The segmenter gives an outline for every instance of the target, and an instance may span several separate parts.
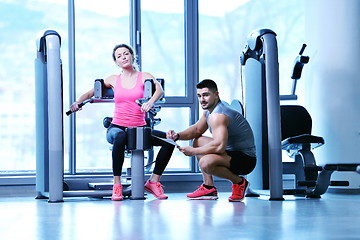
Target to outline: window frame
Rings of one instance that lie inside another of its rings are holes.
[[[199,64],[198,17],[198,0],[184,0],[184,14],[185,22],[184,21],[185,37],[185,96],[179,97],[166,96],[166,102],[159,105],[163,107],[175,108],[178,107],[188,107],[190,110],[189,123],[193,124],[198,120],[199,112],[199,108],[196,95],[194,91],[194,87],[198,81],[199,75]],[[76,99],[76,81],[75,58],[75,11],[74,0],[68,0],[68,24],[69,46],[69,102],[74,102]],[[130,43],[136,52],[140,72],[142,67],[141,56],[141,13],[140,9],[141,5],[141,0],[129,0],[130,10],[130,19],[129,23],[130,35]],[[73,175],[77,175],[76,166],[76,115],[74,114],[70,116],[69,137],[69,170],[68,174]],[[195,157],[191,157],[190,164],[190,172],[194,173],[199,171],[196,162]],[[90,171],[88,174],[92,174]]]

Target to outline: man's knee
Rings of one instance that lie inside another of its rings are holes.
[[[199,138],[195,138],[193,141],[192,146],[196,148],[196,147],[200,147],[199,142]]]
[[[212,172],[213,167],[214,169],[214,163],[213,165],[211,161],[207,161],[207,160],[203,158],[199,160],[199,166],[203,172],[204,171],[206,173],[211,174]]]
[[[204,136],[200,136],[200,137],[194,139],[193,142],[193,147],[200,147],[210,142],[211,140],[212,142],[212,138]]]

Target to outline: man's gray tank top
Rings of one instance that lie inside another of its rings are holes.
[[[254,141],[254,136],[251,128],[247,120],[243,116],[243,115],[234,109],[229,105],[219,100],[218,104],[215,107],[211,114],[214,113],[218,113],[226,115],[229,119],[229,123],[227,127],[228,133],[228,140],[226,150],[233,151],[241,151],[246,154],[250,156],[255,157],[256,153]],[[206,113],[206,120],[210,131],[212,134],[212,130],[210,126],[209,121],[210,112],[208,110]]]

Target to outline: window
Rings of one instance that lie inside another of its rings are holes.
[[[149,72],[157,78],[164,78],[165,80],[166,96],[185,96],[185,69],[184,46],[184,0],[178,0],[168,1],[164,0],[143,0],[141,3],[141,26],[142,32],[141,36],[142,52],[142,71]]]
[[[291,75],[294,59],[298,54],[304,41],[305,11],[305,3],[301,1],[288,1],[284,0],[278,1],[244,0],[235,0],[230,4],[219,4],[214,0],[199,0],[199,58],[200,64],[199,71],[200,79],[210,78],[216,81],[218,85],[221,99],[229,103],[234,99],[238,99],[242,102],[242,85],[240,73],[240,64],[239,59],[241,51],[244,50],[248,35],[255,29],[266,28],[273,30],[277,35],[280,88],[280,94],[290,94],[292,83]],[[301,88],[298,87],[297,92],[299,99],[297,102],[303,102]],[[283,160],[289,159],[286,153],[283,150]],[[297,85],[302,86],[302,80]]]
[[[105,2],[97,1],[75,0],[75,45],[76,67],[76,97],[77,99],[88,90],[92,88],[96,79],[103,79],[113,74],[119,74],[120,70],[113,61],[112,56],[113,47],[120,43],[130,44],[129,29],[129,1],[110,0]],[[106,129],[102,126],[103,118],[109,116],[113,116],[113,103],[98,103],[94,104],[88,104],[84,106],[82,111],[76,113],[76,172],[110,171],[111,167],[111,152],[109,149],[110,144],[106,140]]]
[[[291,90],[292,79],[290,79],[293,62],[304,42],[304,15],[305,2],[299,1],[288,1],[284,0],[278,1],[244,0],[232,0],[230,4],[218,4],[218,1],[212,0],[199,0],[199,56],[200,66],[199,71],[200,79],[209,78],[215,80],[219,86],[220,96],[225,100],[230,102],[236,98],[241,100],[240,64],[239,59],[241,51],[244,50],[248,35],[255,29],[266,28],[273,30],[277,35],[278,48],[279,52],[280,94],[289,94]]]
[[[182,107],[175,108],[164,108],[159,112],[157,117],[161,118],[161,123],[154,128],[162,131],[166,131],[173,128],[177,132],[187,128],[190,124],[190,120],[188,116],[190,115],[190,108]],[[191,163],[190,165],[191,158],[187,157],[175,148],[174,152],[166,169],[166,171],[191,171]],[[187,141],[180,141],[177,143],[181,146],[185,146],[191,144]],[[155,150],[159,150],[156,147]],[[157,151],[154,153],[157,154]]]
[[[0,174],[18,173],[35,173],[36,162],[35,119],[35,81],[34,60],[36,56],[36,40],[40,30],[49,29],[57,31],[61,37],[61,56],[63,67],[64,97],[64,111],[69,108],[68,17],[68,1],[24,0],[0,0],[0,13],[2,17],[0,21],[0,95],[1,99],[0,146],[0,158],[7,160],[0,163]],[[230,0],[225,4],[220,4],[214,0],[199,0],[199,79],[211,78],[217,81],[222,99],[230,102],[234,98],[241,99],[241,91],[239,55],[244,48],[248,34],[256,28],[269,28],[277,33],[279,52],[280,80],[281,94],[287,94],[291,89],[291,69],[293,61],[304,42],[304,3],[300,1],[290,1]],[[157,78],[165,78],[165,90],[167,101],[159,115],[163,122],[155,128],[165,131],[169,129],[181,130],[191,124],[190,117],[194,118],[195,106],[187,88],[185,62],[184,0],[141,0],[141,21],[142,71],[150,72]],[[96,79],[119,73],[119,69],[113,62],[111,55],[113,47],[119,43],[130,43],[129,24],[129,1],[110,0],[101,2],[97,1],[75,0],[75,18],[76,98],[91,88]],[[109,103],[87,104],[81,112],[76,113],[76,172],[109,172],[111,168],[111,151],[105,137],[105,129],[102,125],[103,117],[112,115],[113,106],[110,102]],[[193,171],[190,159],[175,151],[166,171]],[[68,141],[69,117],[64,116],[65,131],[65,169],[69,171]],[[301,84],[300,80],[297,93],[301,101]]]
[[[43,29],[49,29],[56,30],[62,37],[62,53],[63,66],[67,67],[67,35],[67,18],[62,16],[67,16],[67,4],[59,1],[54,2],[42,0],[34,1],[16,0],[18,1],[6,1],[0,0],[0,15],[2,16],[0,22],[0,48],[1,52],[0,61],[0,97],[2,100],[0,104],[1,111],[0,150],[0,158],[4,160],[0,163],[0,173],[34,173],[36,168],[35,113],[35,76],[34,61],[36,57],[36,38]],[[68,77],[65,73],[64,80]]]
[[[160,0],[143,0],[141,3],[141,19],[142,71],[149,72],[157,78],[164,78],[165,82],[165,90],[166,102],[174,102],[174,97],[176,97],[176,106],[165,103],[159,115],[162,120],[161,124],[155,127],[155,128],[165,132],[170,129],[177,131],[183,130],[191,124],[190,115],[193,114],[192,110],[189,106],[188,94],[186,87],[187,82],[185,76],[185,44],[184,21],[184,0],[176,0],[172,1]],[[165,171],[192,171],[191,164],[191,158],[185,156],[176,149],[175,149],[171,159]],[[181,146],[189,145],[189,142],[179,142]]]

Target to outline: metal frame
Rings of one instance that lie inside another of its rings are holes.
[[[142,55],[141,46],[141,1],[139,0],[129,0],[130,8],[130,41],[131,45],[135,51],[136,52],[139,71],[141,71],[142,62],[141,53]]]
[[[68,47],[69,55],[68,59],[69,61],[69,102],[72,103],[76,100],[76,82],[75,47],[75,11],[74,0],[68,0],[68,29],[69,43]],[[76,115],[71,115],[70,118],[70,122],[69,126],[70,130],[69,135],[69,170],[70,174],[76,174]]]
[[[39,38],[37,42],[37,57],[35,61],[36,83],[36,97],[37,101],[36,110],[36,135],[37,147],[36,151],[37,169],[36,189],[38,198],[46,197],[46,193],[49,192],[49,202],[61,202],[63,197],[64,148],[63,117],[62,74],[62,70],[60,54],[60,49],[61,41],[60,36],[56,31],[46,30]]]
[[[281,150],[280,106],[279,89],[279,77],[278,54],[276,35],[271,29],[257,29],[250,33],[245,49],[242,54],[240,59],[242,65],[245,65],[245,72],[247,59],[253,59],[259,62],[259,67],[252,73],[262,72],[256,77],[246,77],[246,92],[245,115],[252,126],[254,133],[257,145],[257,150],[258,162],[262,163],[260,173],[253,174],[252,177],[263,178],[263,187],[266,188],[267,180],[270,188],[270,200],[283,200],[283,189],[282,176],[283,170]],[[266,175],[261,173],[268,171],[269,175],[268,180]],[[248,106],[252,104],[256,104],[261,106],[251,107]]]

